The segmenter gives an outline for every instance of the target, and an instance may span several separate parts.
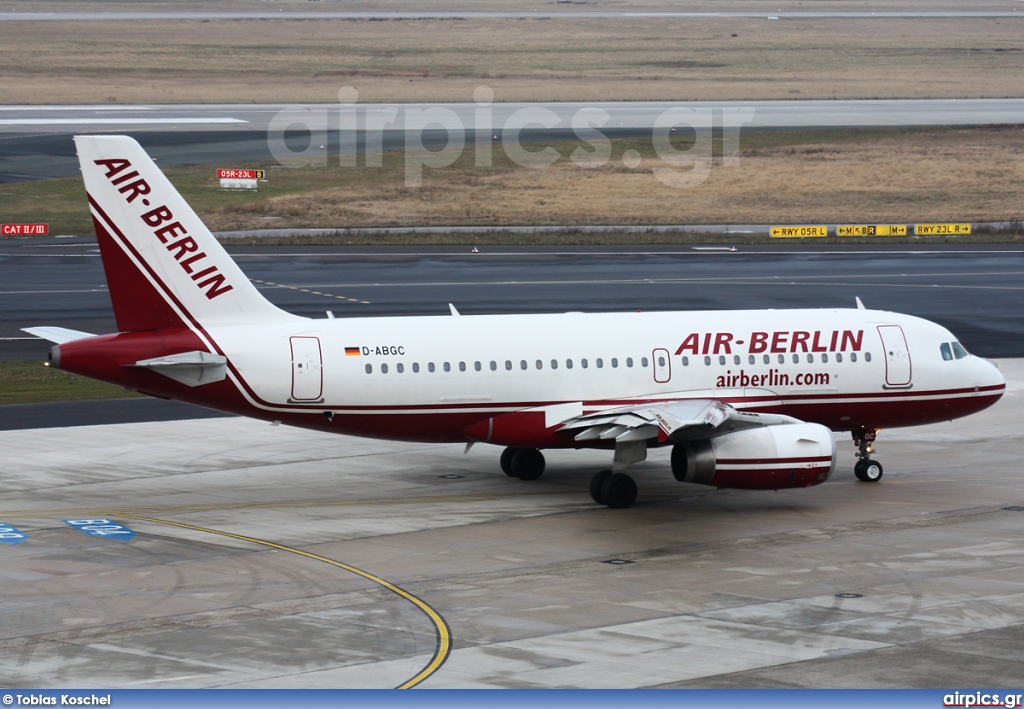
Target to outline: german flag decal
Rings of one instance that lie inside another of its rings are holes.
[[[361,351],[359,347],[346,347],[345,352],[346,356],[360,356]]]

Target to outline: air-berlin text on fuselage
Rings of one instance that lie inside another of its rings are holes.
[[[755,331],[745,336],[738,336],[732,333],[724,332],[691,333],[685,336],[675,353],[677,355],[726,355],[744,352],[749,354],[770,353],[797,353],[860,352],[863,344],[863,330],[839,330],[823,331],[814,331],[777,331],[773,332]]]
[[[158,206],[140,215],[149,227],[158,227],[153,232],[182,268],[198,286],[203,289],[206,297],[211,300],[234,289],[232,285],[226,283],[226,277],[220,273],[217,265],[211,264],[205,252],[199,251],[199,246],[179,221],[174,221],[174,216],[167,206]],[[150,201],[145,196],[151,194],[151,188],[135,169],[125,173],[133,166],[127,159],[100,159],[94,163],[106,168],[105,175],[130,204],[140,197],[143,206],[150,207]]]

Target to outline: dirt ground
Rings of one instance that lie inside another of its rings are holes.
[[[849,19],[685,18],[402,20],[216,20],[80,22],[0,22],[0,104],[235,102],[335,102],[341,86],[356,86],[362,101],[470,101],[477,85],[491,86],[498,101],[988,97],[1024,95],[1024,5],[1019,19]],[[631,10],[892,10],[892,2],[764,2],[756,0],[672,2],[656,0],[562,4],[532,0],[515,9]],[[438,0],[357,3],[230,0],[220,3],[185,1],[175,4],[49,2],[47,9],[103,8],[289,10],[456,9],[460,6]],[[1007,9],[1006,3],[905,0],[900,9]],[[507,9],[507,5],[485,0],[462,5],[475,9]],[[38,11],[39,4],[13,0],[11,8]]]

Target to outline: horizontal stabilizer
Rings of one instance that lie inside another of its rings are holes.
[[[129,366],[149,369],[188,386],[193,387],[224,380],[226,376],[226,370],[227,358],[221,355],[200,351],[193,351],[183,353],[139,361]]]
[[[56,344],[62,344],[73,341],[96,336],[93,334],[55,326],[39,326],[41,327],[22,328],[22,331]]]

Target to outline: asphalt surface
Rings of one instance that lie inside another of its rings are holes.
[[[71,135],[93,132],[118,132],[133,135],[162,166],[263,164],[270,168],[286,160],[339,160],[338,155],[365,154],[369,135],[371,150],[392,150],[420,144],[433,151],[448,144],[449,131],[470,150],[475,149],[477,135],[494,144],[555,142],[577,137],[571,126],[574,117],[591,119],[606,137],[652,136],[656,124],[665,132],[675,123],[683,130],[710,130],[724,136],[739,136],[744,131],[801,128],[851,128],[932,126],[1004,125],[1024,123],[1024,99],[938,99],[924,100],[751,101],[700,102],[491,103],[482,109],[475,103],[421,104],[190,105],[86,106],[0,106],[0,183],[76,175],[78,171]],[[436,124],[406,134],[406,129],[424,109],[441,109],[446,117],[445,129]]]
[[[884,431],[875,447],[886,473],[879,484],[854,480],[852,441],[841,436],[837,469],[826,483],[809,489],[745,491],[676,483],[664,448],[629,470],[641,489],[636,505],[620,511],[594,504],[588,481],[611,460],[611,451],[546,451],[547,470],[536,482],[509,478],[498,468],[499,447],[378,442],[235,418],[1,432],[0,519],[23,535],[17,545],[0,544],[0,675],[10,688],[390,688],[420,678],[422,688],[948,688],[926,697],[913,693],[909,707],[938,707],[951,689],[1006,688],[1000,694],[1020,693],[1024,643],[1024,477],[1021,473],[1024,360],[1001,360],[1008,393],[991,409],[952,423]],[[907,695],[871,695],[877,705],[906,704]],[[740,706],[715,695],[697,705]]]

